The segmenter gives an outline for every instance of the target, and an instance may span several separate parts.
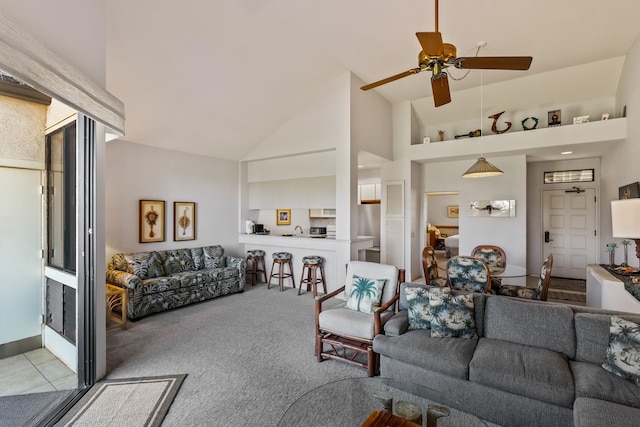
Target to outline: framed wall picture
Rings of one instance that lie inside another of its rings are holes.
[[[162,242],[165,240],[165,201],[157,200],[140,200],[139,213],[139,243]]]
[[[174,241],[196,240],[196,202],[174,202]]]
[[[279,225],[290,225],[291,223],[291,209],[277,209],[276,212],[276,224]]]
[[[635,183],[628,184],[624,186],[619,187],[619,199],[640,198],[640,182],[633,182]]]
[[[560,126],[561,124],[561,110],[553,110],[548,112],[548,127]]]
[[[447,216],[450,218],[458,218],[459,216],[459,206],[455,205],[456,206],[447,206]]]

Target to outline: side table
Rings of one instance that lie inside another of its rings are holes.
[[[127,307],[128,295],[126,289],[110,284],[106,284],[106,312],[107,328],[110,328],[113,320],[114,309],[120,308],[121,316],[119,322],[120,326],[125,330],[127,327]]]

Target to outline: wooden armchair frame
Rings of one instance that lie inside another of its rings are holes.
[[[315,316],[316,334],[315,353],[319,362],[328,359],[337,359],[367,369],[368,375],[373,376],[379,374],[379,355],[373,351],[372,343],[374,339],[365,339],[325,330],[320,327],[319,318],[323,308],[323,303],[345,291],[346,286],[343,286],[328,294],[321,296],[315,298]],[[374,336],[383,333],[383,327],[381,319],[381,314],[397,303],[399,298],[399,286],[405,279],[405,271],[399,268],[398,281],[396,285],[395,295],[373,312]],[[356,359],[359,354],[366,354],[367,361],[363,362]],[[350,356],[348,353],[349,349],[353,352]],[[329,349],[324,349],[326,344]]]

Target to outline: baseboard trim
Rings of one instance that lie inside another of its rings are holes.
[[[42,336],[40,335],[31,337],[3,344],[0,344],[0,359],[2,359],[24,353],[30,351],[38,349],[42,347]]]

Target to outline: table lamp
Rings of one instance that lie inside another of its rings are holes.
[[[636,255],[640,260],[640,197],[631,199],[615,200],[611,202],[612,226],[612,237],[617,238],[635,239],[636,247]]]

